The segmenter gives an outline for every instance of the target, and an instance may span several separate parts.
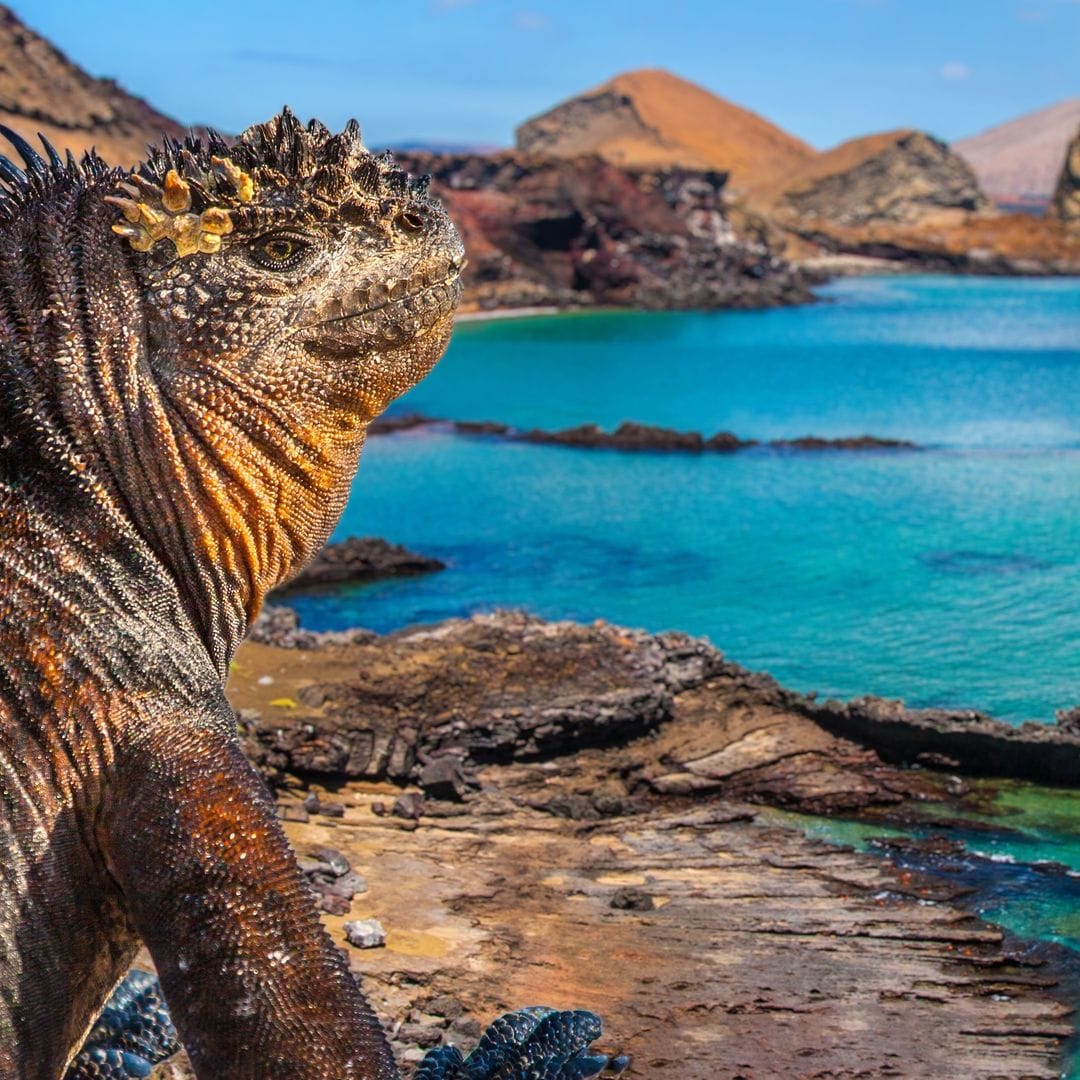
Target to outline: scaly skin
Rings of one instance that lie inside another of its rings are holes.
[[[449,220],[418,184],[363,149],[355,124],[336,136],[284,113],[231,146],[169,145],[151,157],[136,184],[96,160],[43,163],[23,146],[24,174],[3,162],[0,209],[0,1073],[3,1080],[58,1080],[144,939],[154,958],[179,1034],[200,1077],[301,1080],[396,1077],[389,1046],[339,952],[324,932],[262,783],[242,757],[223,685],[229,662],[267,591],[288,577],[326,540],[344,504],[369,421],[431,368],[446,347],[458,294],[462,249]]]

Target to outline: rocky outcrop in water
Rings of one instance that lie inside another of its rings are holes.
[[[772,199],[776,214],[803,222],[818,220],[851,227],[881,222],[911,225],[933,221],[941,224],[970,212],[990,210],[991,202],[981,190],[971,166],[942,142],[920,131],[904,130],[854,139],[814,158],[789,177]]]
[[[443,570],[447,565],[440,560],[413,552],[401,545],[391,543],[383,539],[370,537],[361,538],[350,537],[342,541],[329,543],[298,573],[280,589],[279,593],[393,577],[411,576]]]
[[[1058,182],[1051,203],[1049,213],[1071,230],[1080,231],[1080,131],[1078,131],[1068,147]]]
[[[375,422],[369,430],[370,435],[390,434],[426,427],[449,430],[460,435],[500,438],[518,442],[589,449],[606,449],[627,452],[677,452],[692,453],[715,452],[726,453],[763,446],[779,450],[812,451],[850,451],[916,449],[918,444],[905,440],[866,435],[828,438],[812,436],[770,440],[764,443],[754,439],[743,439],[728,431],[721,431],[709,437],[694,431],[685,431],[626,421],[609,433],[596,424],[584,424],[571,428],[553,431],[538,429],[521,430],[497,421],[444,421],[418,414],[385,417]]]
[[[433,191],[442,199],[463,236],[470,262],[464,274],[466,306],[482,309],[605,305],[646,308],[763,307],[809,300],[807,282],[778,255],[775,233],[760,219],[730,210],[725,196],[726,174],[677,168],[627,171],[595,157],[560,160],[507,152],[487,157],[467,155],[399,154],[400,163],[414,173],[433,176]]]
[[[705,641],[676,633],[654,635],[601,624],[552,623],[507,612],[376,637],[367,633],[350,644],[354,674],[322,681],[310,665],[274,681],[245,704],[244,728],[251,757],[271,771],[403,782],[416,778],[430,761],[450,757],[467,771],[486,764],[560,757],[598,746],[629,786],[671,794],[705,790],[807,810],[849,809],[890,802],[925,789],[925,775],[895,767],[928,764],[972,774],[1024,778],[1065,785],[1080,784],[1080,736],[1067,724],[1010,726],[974,712],[906,709],[901,703],[870,697],[846,703],[819,701],[784,689],[769,677],[731,663]]]

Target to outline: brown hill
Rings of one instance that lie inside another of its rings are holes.
[[[991,204],[979,187],[971,166],[939,140],[920,131],[905,129],[852,139],[806,162],[799,169],[756,195],[757,202],[772,207],[780,217],[802,221],[821,220],[845,226],[857,226],[882,221],[902,224],[943,223],[974,211],[990,210]]]
[[[143,157],[147,142],[158,141],[164,131],[179,136],[184,128],[110,80],[92,77],[18,19],[10,9],[0,5],[0,121],[36,143],[36,134],[41,131],[61,152],[69,148],[78,155],[92,146],[111,164],[130,166]]]
[[[999,203],[1017,205],[1025,203],[1045,204],[1053,193],[1061,171],[1067,147],[1080,126],[1080,98],[1073,98],[991,128],[977,135],[955,142],[952,147],[972,164],[983,188]]]
[[[816,152],[808,145],[758,115],[729,102],[692,83],[663,70],[649,69],[623,74],[594,89],[570,99],[517,128],[517,147],[526,152],[567,157],[594,153],[613,164],[636,168],[677,167],[728,171],[734,189],[743,191],[770,182],[812,158]]]

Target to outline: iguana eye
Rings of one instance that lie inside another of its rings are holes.
[[[278,234],[262,237],[254,242],[252,252],[256,262],[265,267],[272,269],[288,269],[296,265],[303,257],[309,245],[296,238]]]

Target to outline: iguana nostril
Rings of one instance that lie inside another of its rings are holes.
[[[398,215],[398,223],[405,231],[412,232],[417,232],[423,229],[426,223],[424,216],[415,211],[407,210]]]

